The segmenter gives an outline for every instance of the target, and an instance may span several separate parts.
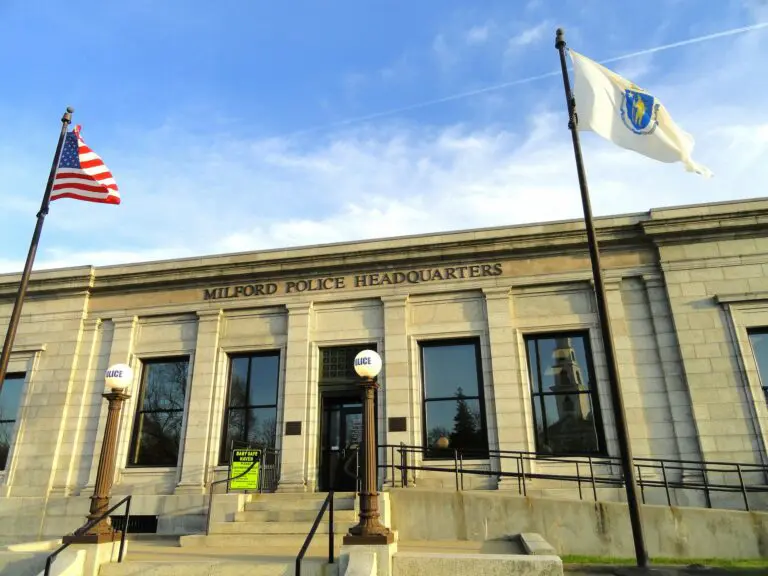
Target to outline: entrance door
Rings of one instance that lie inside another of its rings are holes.
[[[362,405],[360,397],[332,397],[324,396],[321,429],[321,454],[319,486],[321,491],[327,491],[332,487],[335,491],[356,492],[356,485],[358,461],[357,456],[358,448],[362,439]]]

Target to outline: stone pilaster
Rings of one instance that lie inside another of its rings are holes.
[[[651,452],[649,446],[647,425],[644,413],[643,400],[635,364],[635,352],[631,336],[629,332],[622,290],[622,283],[620,279],[605,281],[606,299],[614,342],[613,341],[629,437],[634,458],[649,456]],[[609,382],[606,378],[604,388],[599,389],[600,408],[603,419],[604,429],[610,455],[616,456],[619,452],[615,418],[610,397],[611,391]]]
[[[312,303],[288,304],[288,319],[283,410],[281,436],[281,469],[279,491],[290,492],[304,492],[314,480],[309,478],[309,467],[314,468],[315,454],[308,454],[310,443],[309,433],[310,427],[311,406],[317,404],[311,400],[318,395],[316,390],[311,390],[311,351],[314,314]],[[300,426],[300,431],[295,428]]]
[[[525,381],[522,376],[523,366],[516,330],[513,325],[513,302],[510,288],[488,288],[483,290],[485,303],[490,349],[493,398],[486,398],[486,406],[490,407],[487,420],[489,425],[490,442],[489,448],[499,450],[525,451],[529,449],[527,443],[526,414],[524,408],[525,396],[524,391]],[[515,461],[511,459],[491,459],[494,469],[504,472],[517,472]],[[500,489],[507,486],[517,488],[517,481],[513,479],[502,479],[499,484]]]
[[[141,373],[141,365],[134,359],[133,355],[138,323],[138,317],[134,316],[112,318],[113,325],[112,340],[107,366],[122,363],[128,364],[134,370],[134,383],[125,391],[132,397],[123,404],[120,419],[116,465],[117,472],[125,467],[128,452],[137,396],[139,392]],[[88,482],[86,486],[86,491],[94,489],[96,477],[108,410],[107,402],[101,396],[106,390],[103,374],[94,374],[95,384],[92,389],[90,405],[95,403],[100,406],[99,419]]]
[[[67,403],[67,415],[62,433],[63,437],[60,447],[58,465],[55,471],[51,489],[51,495],[69,496],[75,487],[78,468],[81,464],[82,452],[82,443],[87,435],[89,396],[93,381],[101,378],[98,369],[97,345],[100,341],[102,321],[99,317],[85,321],[81,337],[81,345],[79,351],[69,396]]]
[[[409,371],[408,328],[408,296],[382,296],[383,308],[383,320],[385,337],[383,354],[385,362],[383,373],[384,386],[383,390],[386,419],[383,423],[385,432],[379,436],[386,438],[386,444],[395,445],[402,443],[409,445],[419,445],[420,443],[416,438],[416,416],[415,412],[418,408],[416,391],[412,389]],[[400,461],[398,453],[389,448],[383,456],[389,465],[393,456],[397,465]],[[389,485],[393,481],[391,468],[387,468],[385,478]],[[390,422],[394,423],[396,431],[390,431],[389,426]],[[405,431],[398,426],[405,420]],[[395,471],[396,478],[399,483],[399,471]]]
[[[223,314],[221,310],[197,312],[198,326],[192,380],[188,388],[190,396],[187,410],[181,472],[179,481],[175,493],[192,493],[199,494],[205,491],[207,471],[216,464],[219,445],[211,446],[211,438],[218,437],[211,429],[214,420],[212,410],[219,353],[219,343]]]

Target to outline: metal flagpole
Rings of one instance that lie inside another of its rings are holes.
[[[58,142],[40,210],[37,215],[37,221],[31,242],[20,284],[15,300],[0,358],[0,392],[1,392],[6,375],[13,344],[17,330],[23,303],[42,230],[45,217],[48,213],[53,183],[60,158],[63,143],[65,139],[68,126],[71,122],[71,116],[74,111],[72,107],[68,107],[61,120],[62,126]]]
[[[606,358],[613,410],[615,419],[623,471],[637,563],[642,568],[649,564],[642,523],[635,472],[625,413],[607,304],[598,245],[592,215],[591,205],[577,126],[577,117],[566,64],[564,30],[557,29],[555,46],[559,52],[563,79],[569,115],[569,128],[571,132],[581,195],[596,295],[601,332]]]

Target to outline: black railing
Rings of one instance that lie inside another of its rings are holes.
[[[400,486],[409,486],[409,472],[422,471],[449,473],[454,474],[456,490],[463,490],[465,475],[517,479],[518,494],[527,495],[529,480],[553,480],[576,484],[580,500],[584,500],[584,488],[591,490],[593,500],[598,501],[598,487],[624,487],[620,458],[606,456],[551,456],[528,452],[488,450],[481,453],[458,450],[440,451],[441,459],[428,458],[435,455],[435,450],[401,444],[379,446],[388,452],[388,462],[378,466],[390,470],[392,485],[396,485],[398,474]],[[707,507],[712,508],[712,493],[740,493],[745,511],[750,510],[749,493],[767,493],[768,466],[759,464],[644,458],[634,458],[643,503],[646,503],[646,491],[655,488],[664,490],[667,504],[672,507],[672,489],[702,492]],[[548,466],[570,467],[566,470],[546,471]],[[476,461],[483,461],[488,469],[477,468]],[[467,466],[466,461],[472,461],[475,466]],[[493,466],[507,469],[494,471]],[[502,461],[507,461],[507,466],[502,466]]]
[[[301,564],[306,554],[325,513],[328,509],[329,515],[328,564],[334,564],[335,560],[335,535],[334,512],[334,500],[335,488],[342,472],[346,472],[354,460],[355,469],[357,472],[358,460],[358,449],[353,449],[343,450],[338,450],[339,458],[335,472],[329,469],[328,478],[328,493],[299,552],[295,561],[295,576],[301,576]]]
[[[230,481],[244,476],[250,472],[254,466],[259,465],[259,478],[258,491],[259,493],[275,491],[279,482],[280,470],[280,454],[278,450],[272,448],[243,443],[243,446],[236,445],[233,441],[230,445],[234,448],[252,448],[260,450],[260,455],[259,459],[251,463],[249,467],[241,473],[236,476],[229,477],[229,468],[227,469],[226,477],[220,480],[211,481],[208,486],[208,505],[206,515],[205,534],[209,536],[213,499],[214,501],[214,486],[226,483],[226,492],[229,493],[230,489]],[[232,451],[229,452],[231,457]]]
[[[206,515],[206,523],[205,534],[209,536],[213,500],[215,494],[213,488],[217,485],[224,483],[227,483],[227,494],[229,491],[229,485],[231,480],[237,479],[249,473],[259,462],[258,460],[254,460],[247,469],[236,476],[230,477],[228,469],[227,473],[227,477],[220,480],[210,482],[208,491],[209,495],[208,502],[208,507]]]
[[[124,504],[126,505],[126,514],[125,512],[126,525],[125,529],[121,531],[121,538],[118,559],[118,563],[122,562],[124,551],[128,522],[130,519],[130,505],[132,496],[128,495],[98,517],[91,520],[73,532],[71,535],[76,537],[82,535],[99,522],[108,517],[111,513]],[[53,562],[60,553],[74,542],[65,542],[46,558],[44,576],[49,576],[51,567]],[[115,531],[113,527],[113,539]]]

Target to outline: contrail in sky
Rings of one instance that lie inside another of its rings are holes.
[[[289,136],[348,125],[411,111],[439,104],[463,99],[482,94],[501,90],[515,86],[525,84],[560,75],[560,70],[545,73],[451,95],[435,99],[344,120],[317,127],[299,130],[283,135]],[[762,22],[751,25],[727,30],[629,53],[598,61],[602,64],[605,64],[654,53],[740,34],[758,30],[768,28],[768,22]]]

